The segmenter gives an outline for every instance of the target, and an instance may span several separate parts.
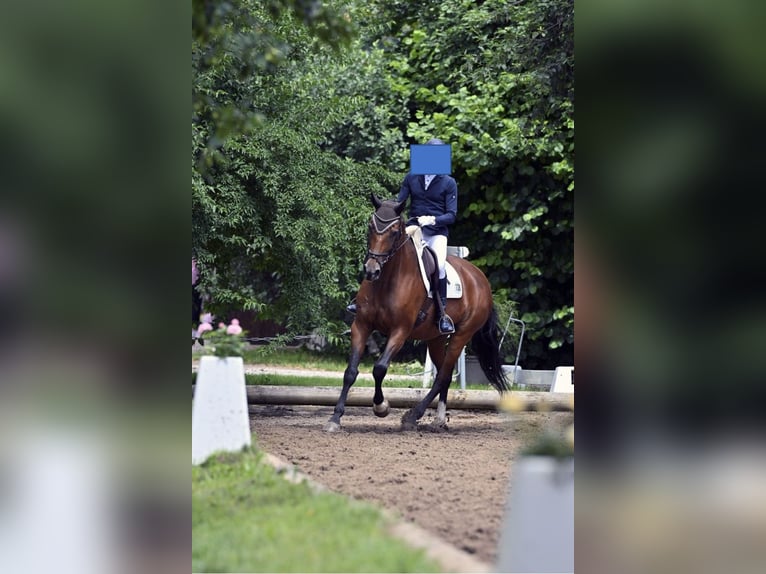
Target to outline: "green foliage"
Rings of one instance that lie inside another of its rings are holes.
[[[568,459],[574,456],[574,452],[573,443],[563,437],[548,431],[539,435],[534,442],[523,450],[522,454],[526,456],[545,456],[554,457],[560,459]]]
[[[404,101],[392,88],[391,79],[385,72],[387,64],[386,56],[382,50],[374,48],[363,49],[358,45],[353,55],[349,56],[335,69],[331,71],[338,95],[346,98],[347,106],[344,120],[327,133],[324,139],[324,147],[359,162],[379,164],[399,174],[400,180],[407,170],[409,160],[405,138],[406,119],[409,113]]]
[[[327,47],[337,50],[349,43],[355,32],[348,10],[338,1],[331,7],[316,0],[270,0],[263,2],[252,0],[192,0],[192,63],[194,75],[192,94],[193,124],[202,131],[208,154],[204,159],[209,162],[213,153],[232,135],[244,133],[264,120],[269,106],[268,102],[258,105],[251,101],[253,91],[270,90],[268,79],[278,75],[287,64]]]
[[[320,20],[308,25],[293,14],[257,7],[246,1],[210,20],[224,23],[193,35],[193,63],[196,71],[193,128],[192,197],[193,247],[201,274],[200,288],[208,298],[206,309],[221,316],[241,310],[257,310],[262,318],[283,322],[291,332],[305,333],[313,328],[336,334],[340,328],[334,317],[356,289],[371,191],[386,197],[397,183],[390,173],[374,165],[361,165],[319,147],[322,137],[344,114],[344,99],[332,96],[332,86],[321,68],[334,65],[339,56],[316,35]],[[279,56],[268,57],[279,46]],[[319,12],[329,18],[328,8]]]
[[[559,0],[519,3],[503,0],[411,3],[403,0],[322,4],[305,0],[206,2],[193,2],[192,62],[194,71],[192,144],[193,242],[211,311],[255,310],[286,325],[293,332],[307,333],[315,328],[337,346],[346,343],[338,314],[357,287],[370,192],[393,196],[408,166],[408,145],[438,136],[453,146],[453,174],[459,185],[459,215],[449,243],[470,246],[472,260],[488,275],[498,306],[512,305],[527,327],[521,362],[525,368],[544,368],[573,363],[573,241],[574,146],[573,1]]]
[[[498,302],[513,301],[528,328],[522,361],[527,369],[573,363],[573,193],[574,189],[573,50],[573,0],[550,0],[521,4],[498,0],[481,3],[424,1],[414,5],[401,0],[391,2],[374,2],[375,24],[364,28],[368,44],[377,50],[379,65],[374,85],[384,76],[388,84],[388,95],[374,88],[366,108],[388,106],[407,112],[392,124],[403,132],[406,143],[420,143],[436,135],[453,145],[453,174],[458,182],[460,210],[450,243],[469,245],[472,259],[487,274]],[[407,156],[394,155],[388,165],[401,166]],[[385,138],[383,130],[376,136],[363,136],[367,139]]]
[[[357,501],[352,501],[334,493],[315,493],[307,483],[294,484],[289,482],[274,469],[262,461],[260,452],[247,452],[214,456],[205,463],[192,469],[192,571],[201,572],[437,572],[439,568],[424,557],[422,551],[415,550],[385,533],[386,522],[375,508]]]
[[[387,195],[388,174],[371,166],[358,165],[321,150],[294,130],[282,125],[269,125],[259,129],[252,137],[234,139],[223,148],[224,160],[194,190],[195,244],[203,291],[211,294],[210,311],[220,314],[237,309],[256,309],[262,317],[285,321],[289,328],[304,332],[328,322],[358,286],[358,274],[369,214],[368,196],[370,192]]]
[[[204,333],[205,351],[209,351],[214,355],[218,357],[242,357],[247,344],[245,341],[246,334],[245,330],[238,334],[229,334],[225,325],[221,325],[218,329],[211,330]]]

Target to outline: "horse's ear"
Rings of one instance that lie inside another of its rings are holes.
[[[401,215],[402,212],[405,206],[406,200],[404,200],[396,205],[394,209],[397,215]]]
[[[376,210],[379,209],[382,204],[382,201],[374,194],[376,193],[371,193],[371,201]]]

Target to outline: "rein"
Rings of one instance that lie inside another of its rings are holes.
[[[405,236],[404,240],[400,241],[403,234],[401,227],[397,233],[393,248],[385,253],[372,252],[368,247],[366,258],[375,260],[382,268],[389,259],[402,247],[406,244],[408,238]],[[372,218],[376,234],[380,235],[384,233],[398,221],[402,219],[398,217],[391,219],[383,219],[376,212]],[[378,226],[379,221],[382,227]]]

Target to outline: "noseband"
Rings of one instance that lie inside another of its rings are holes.
[[[382,267],[406,242],[406,240],[400,241],[403,234],[401,225],[397,232],[396,238],[394,239],[393,246],[387,253],[380,253],[374,252],[368,248],[366,260],[373,259]],[[398,216],[391,219],[385,219],[379,216],[377,212],[372,215],[373,228],[376,234],[381,235],[393,226],[396,222],[402,219]]]

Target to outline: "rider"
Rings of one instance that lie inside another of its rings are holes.
[[[446,270],[447,240],[449,232],[448,226],[455,222],[457,213],[457,184],[453,178],[445,174],[417,175],[409,173],[404,179],[396,201],[401,202],[411,197],[408,224],[416,224],[421,226],[424,240],[433,250],[437,257],[439,270],[438,291],[442,303],[441,310],[446,309]],[[439,329],[442,334],[454,333],[454,322],[444,310],[439,320]],[[446,145],[439,139],[433,138],[425,145]],[[353,303],[346,308],[351,313],[356,313],[356,304]]]

